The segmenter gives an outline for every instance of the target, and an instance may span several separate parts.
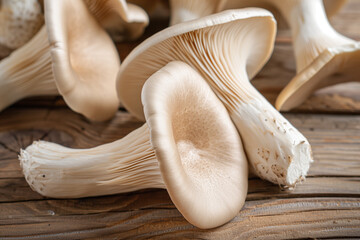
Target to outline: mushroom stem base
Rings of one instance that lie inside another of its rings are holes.
[[[232,119],[238,129],[243,139],[244,147],[248,157],[250,165],[258,176],[276,184],[292,187],[298,182],[304,179],[312,161],[312,154],[310,145],[306,138],[282,116],[279,112],[275,110],[269,102],[258,93],[258,97],[247,102],[239,103],[235,111],[231,113]]]
[[[24,150],[22,150],[19,159],[26,179],[32,189],[45,196],[60,198],[74,198],[113,194],[133,191],[148,188],[165,188],[155,154],[150,142],[148,126],[146,124],[117,141],[89,149],[71,149],[53,143],[42,141],[35,142]]]

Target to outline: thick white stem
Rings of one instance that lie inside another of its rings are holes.
[[[44,196],[62,198],[73,198],[113,194],[133,191],[148,188],[165,188],[155,154],[150,141],[148,125],[144,125],[120,140],[89,149],[71,149],[53,143],[41,141],[35,142],[25,150],[21,150],[20,160],[26,180],[33,189]]]
[[[321,53],[327,48],[336,47],[354,43],[356,42],[342,35],[335,31],[328,21],[322,0],[287,0],[283,1],[272,1],[280,11],[290,26],[292,33],[293,44],[294,48],[298,73],[308,66]]]
[[[190,63],[201,73],[228,110],[242,138],[249,162],[253,167],[258,176],[274,183],[292,187],[305,176],[312,161],[311,148],[306,138],[283,117],[251,84],[248,77],[248,68],[254,74],[256,68],[252,62],[252,57],[267,50],[262,48],[264,44],[258,44],[254,47],[248,47],[254,45],[254,39],[259,38],[259,32],[266,33],[268,25],[260,26],[264,29],[259,29],[250,23],[237,26],[228,25],[220,29],[214,28],[207,31],[189,33],[177,38],[177,44],[171,47],[178,54],[178,58]],[[240,39],[234,38],[232,42],[224,44],[223,37],[231,31],[233,31],[234,36],[246,36]],[[199,43],[195,49],[190,43],[194,42]],[[181,51],[184,47],[188,51]],[[189,55],[196,60],[189,59]]]
[[[246,153],[253,169],[258,176],[271,182],[286,186],[293,186],[298,182],[304,179],[313,160],[310,145],[306,138],[286,119],[255,89],[249,83],[248,92],[253,96],[252,100],[239,102],[235,109],[229,111],[233,121],[241,135]]]
[[[50,47],[48,42],[45,28],[43,27],[27,44],[13,52],[10,56],[4,59],[0,63],[0,111],[15,102],[23,98],[31,96],[48,95],[57,95],[58,91],[56,85],[52,72],[50,51]]]

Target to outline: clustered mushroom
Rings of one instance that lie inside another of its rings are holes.
[[[148,38],[130,53],[122,64],[118,76],[117,85],[120,100],[128,111],[140,119],[145,119],[140,99],[141,89],[146,79],[168,62],[176,60],[185,62],[197,70],[209,84],[228,110],[231,117],[242,137],[244,146],[250,165],[257,175],[274,183],[291,187],[304,178],[309,168],[312,159],[310,146],[306,138],[295,128],[250,84],[249,80],[259,71],[269,58],[273,49],[276,25],[273,16],[266,10],[252,8],[239,10],[230,10],[174,25]]]
[[[293,187],[304,179],[313,160],[309,141],[249,83],[269,59],[273,50],[277,22],[269,11],[258,8],[249,8],[221,11],[238,3],[242,6],[261,5],[275,7],[292,31],[298,74],[280,95],[276,105],[278,109],[289,109],[299,104],[314,90],[329,83],[321,80],[334,72],[358,74],[359,43],[338,34],[329,24],[321,0],[259,0],[255,1],[215,0],[208,1],[188,0],[170,0],[171,14],[170,26],[145,40],[132,51],[121,65],[113,40],[134,39],[141,35],[148,23],[148,17],[144,10],[123,0],[44,0],[45,25],[39,24],[37,33],[28,31],[34,29],[32,20],[24,20],[26,34],[8,27],[14,25],[3,10],[11,0],[0,0],[0,19],[7,19],[7,23],[0,26],[0,49],[17,48],[11,55],[0,61],[0,111],[20,99],[28,96],[61,94],[70,108],[92,120],[101,121],[112,118],[121,102],[131,114],[145,121],[144,125],[117,141],[87,149],[74,149],[44,141],[36,141],[20,153],[19,159],[26,180],[33,190],[46,197],[67,198],[95,196],[127,192],[147,188],[164,188],[181,214],[192,224],[200,228],[212,228],[228,222],[239,212],[245,201],[248,184],[248,169],[264,179],[286,187]],[[8,39],[8,32],[1,29],[10,29],[24,37],[17,47],[4,44],[2,39]],[[334,14],[344,0],[328,0],[328,15]],[[23,6],[37,6],[37,0],[23,1]],[[147,5],[144,1],[132,0]]]
[[[289,110],[301,104],[317,89],[343,82],[355,81],[359,81],[360,71],[359,67],[360,63],[360,42],[355,41],[344,36],[335,31],[330,24],[327,18],[324,10],[324,6],[321,0],[298,0],[294,1],[287,1],[278,6],[282,14],[290,26],[292,34],[296,63],[296,68],[297,74],[283,90],[279,95],[276,102],[276,109]],[[301,22],[295,19],[302,19]]]
[[[45,0],[45,23],[34,37],[23,46],[16,50],[9,56],[0,61],[0,111],[22,98],[32,96],[61,94],[70,108],[84,115],[91,120],[102,121],[111,118],[117,110],[119,104],[115,88],[116,75],[120,65],[120,60],[115,45],[109,36],[101,26],[96,18],[102,16],[101,12],[106,8],[108,1],[102,1],[92,7],[90,11],[84,1],[78,0],[74,1],[66,0]],[[123,5],[114,5],[119,8],[123,8]],[[124,25],[129,24],[124,21]],[[144,28],[146,24],[139,28]],[[134,23],[129,21],[130,25]]]
[[[275,8],[278,16],[281,16],[282,22],[286,22],[291,29],[297,74],[281,92],[276,101],[275,105],[278,110],[289,110],[298,106],[306,100],[315,90],[339,83],[354,81],[358,81],[358,76],[360,76],[360,70],[358,67],[360,63],[360,42],[355,41],[338,33],[329,23],[328,18],[334,15],[346,2],[346,0],[285,0],[281,1],[277,0],[246,0],[240,1],[232,0],[228,0],[224,8],[245,7],[254,6],[258,7]]]
[[[125,192],[146,188],[166,188],[173,202],[186,219],[192,224],[201,228],[210,228],[218,226],[232,219],[242,207],[247,193],[247,162],[240,138],[225,108],[203,79],[194,69],[182,62],[170,62],[148,79],[142,90],[142,100],[147,123],[120,140],[90,149],[71,149],[47,142],[36,142],[21,152],[20,159],[26,179],[32,188],[43,195],[57,198],[92,196]]]

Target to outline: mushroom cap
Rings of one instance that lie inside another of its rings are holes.
[[[199,58],[207,58],[211,63],[211,56],[208,56],[210,50],[214,49],[213,52],[218,56],[226,55],[221,51],[230,51],[226,52],[227,56],[232,55],[227,60],[225,56],[221,57],[225,66],[218,66],[224,71],[230,71],[238,76],[238,70],[245,66],[247,73],[250,79],[259,71],[269,58],[272,52],[276,26],[272,14],[264,9],[249,8],[247,9],[230,10],[190,21],[177,24],[161,31],[146,40],[135,48],[127,57],[121,65],[117,79],[117,89],[120,100],[124,105],[127,110],[140,119],[144,118],[140,96],[142,87],[146,80],[155,72],[169,62],[177,60],[185,62],[200,72],[202,68],[211,68],[211,66],[204,66],[206,63],[198,62]],[[244,52],[231,51],[229,45],[233,45],[242,46],[241,41],[246,45],[253,46],[256,50],[251,51],[250,47],[243,47]],[[200,42],[196,42],[191,34],[203,36],[210,40],[209,44]],[[184,38],[187,43],[191,44],[191,49],[178,45],[179,38]],[[190,51],[194,49],[198,50],[198,55],[194,57]],[[211,41],[214,34],[216,34],[216,40]]]
[[[0,46],[5,47],[12,49],[19,48],[32,38],[40,29],[44,22],[44,18],[42,12],[41,7],[38,0],[2,0],[0,3]]]
[[[53,64],[53,71],[56,84],[60,93],[69,107],[75,111],[83,114],[91,120],[100,121],[108,119],[113,116],[117,109],[119,104],[115,88],[116,77],[120,64],[119,57],[115,46],[111,39],[91,14],[85,4],[82,0],[45,0],[45,17]]]
[[[247,192],[248,171],[246,159],[240,137],[225,108],[198,72],[185,63],[176,61],[168,64],[150,77],[143,87],[141,98],[144,105],[144,110],[147,123],[150,130],[150,137],[168,193],[178,209],[189,222],[200,228],[212,228],[223,224],[232,219],[239,211],[244,203]]]
[[[298,106],[306,100],[315,90],[338,83],[354,81],[358,81],[360,74],[360,42],[354,42],[354,43],[328,48],[326,49],[305,68],[295,76],[281,92],[278,97],[275,105],[277,109],[286,111]]]
[[[281,29],[286,29],[288,28],[288,24],[287,24],[285,19],[283,18],[281,14],[272,3],[273,1],[277,1],[282,2],[278,0],[240,0],[242,1],[236,0],[228,0],[228,2],[227,0],[223,9],[232,9],[248,7],[256,7],[263,8],[267,9],[273,13],[278,22],[278,28]],[[348,0],[324,0],[324,5],[327,16],[330,18],[335,15],[340,11],[347,1]]]

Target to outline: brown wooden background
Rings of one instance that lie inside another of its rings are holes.
[[[165,190],[153,189],[102,197],[64,200],[45,198],[32,191],[23,178],[17,158],[20,148],[24,148],[36,140],[42,139],[77,148],[86,148],[113,141],[122,137],[142,124],[121,109],[112,120],[105,123],[91,123],[81,116],[69,110],[60,97],[49,97],[26,99],[0,113],[0,239],[83,239],[156,238],[160,239],[179,238],[212,239],[258,239],[349,238],[360,238],[360,84],[349,83],[318,91],[305,103],[291,113],[285,113],[286,117],[308,138],[313,147],[315,161],[311,167],[307,180],[292,191],[282,190],[277,186],[256,178],[251,178],[246,204],[236,217],[229,223],[211,230],[200,230],[188,224],[174,206]],[[295,73],[295,69],[289,33],[284,31],[279,33],[273,57],[252,83],[272,102],[282,88]],[[331,21],[338,31],[356,40],[360,40],[360,1],[353,0]],[[140,41],[118,44],[119,53],[123,59],[139,42],[167,25],[167,20],[154,18],[145,35]]]

